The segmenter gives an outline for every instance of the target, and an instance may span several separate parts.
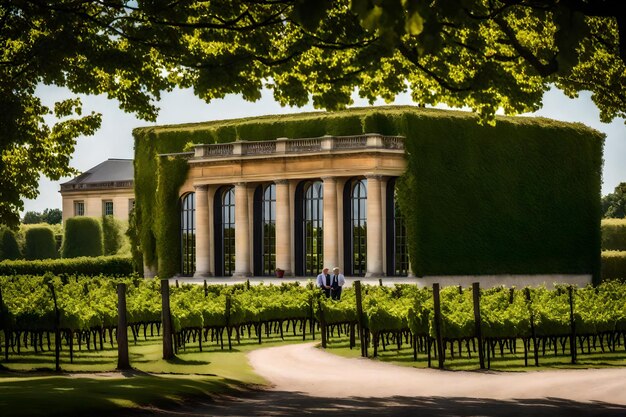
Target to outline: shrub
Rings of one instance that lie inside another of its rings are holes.
[[[27,229],[25,233],[25,240],[24,255],[27,260],[46,259],[50,259],[57,258],[58,256],[54,234],[52,229],[48,227],[33,227]]]
[[[603,219],[601,223],[602,235],[602,250],[619,251],[626,251],[626,219]]]
[[[133,267],[131,257],[107,256],[109,257],[100,256],[102,257],[80,257],[69,259],[39,260],[27,261],[29,260],[7,260],[0,262],[0,275],[42,275],[49,271],[54,274],[81,275],[96,276],[100,275],[127,276],[133,273]]]
[[[626,280],[626,251],[602,251],[602,280],[617,279]]]
[[[62,258],[73,258],[83,256],[99,256],[103,255],[102,227],[99,221],[95,218],[83,217],[74,217],[68,219],[65,223],[65,230],[62,251]]]
[[[11,229],[0,228],[0,260],[12,260],[19,259],[22,257],[15,233]]]
[[[119,250],[122,244],[121,226],[118,220],[111,216],[112,215],[102,216],[103,245],[104,255],[115,255]]]

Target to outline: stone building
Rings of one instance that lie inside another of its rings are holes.
[[[287,140],[280,138],[268,141],[241,141],[225,144],[196,145],[188,160],[190,168],[187,180],[181,188],[182,210],[183,274],[199,276],[257,276],[274,275],[276,268],[283,270],[285,275],[309,276],[318,274],[324,266],[337,266],[349,276],[407,276],[408,262],[405,227],[394,197],[395,181],[406,169],[403,136],[364,135]]]
[[[61,185],[63,222],[69,218],[77,216],[99,217],[105,215],[111,215],[120,220],[128,220],[128,216],[135,204],[134,185],[134,171],[132,159],[108,159],[71,180]]]

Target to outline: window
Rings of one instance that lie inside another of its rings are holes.
[[[405,218],[401,211],[397,201],[397,193],[396,178],[391,178],[387,185],[387,254],[387,275],[392,276],[407,276],[409,264],[407,238]]]
[[[103,208],[102,212],[104,216],[109,215],[113,215],[113,202],[109,200],[107,201],[103,201]]]
[[[188,193],[182,197],[181,204],[181,264],[181,271],[182,275],[192,276],[195,271],[195,193]]]
[[[321,180],[305,185],[303,211],[303,232],[304,261],[304,271],[305,275],[318,275],[321,271],[323,267],[323,186]]]
[[[84,202],[82,201],[75,201],[74,204],[74,215],[77,216],[84,216],[85,214],[85,209]]]
[[[216,193],[214,201],[214,230],[215,270],[216,276],[232,276],[235,270],[235,189],[231,186],[227,186],[219,189]]]
[[[262,275],[273,275],[276,267],[276,188],[275,184],[271,184],[264,188],[262,204],[262,245],[263,249],[262,254]]]
[[[367,179],[355,179],[347,183],[344,189],[344,260],[346,273],[355,276],[364,276],[366,272],[367,266],[366,258],[367,254]]]

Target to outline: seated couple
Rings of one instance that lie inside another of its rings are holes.
[[[344,275],[339,272],[339,268],[336,266],[333,270],[333,274],[329,274],[329,268],[324,268],[322,273],[317,276],[317,285],[324,293],[327,298],[330,297],[335,300],[340,300],[342,288],[345,283],[345,279]]]

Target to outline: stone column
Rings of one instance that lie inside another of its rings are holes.
[[[291,269],[291,227],[292,223],[291,218],[289,184],[289,180],[277,180],[276,182],[276,267],[285,270],[285,276],[293,276],[293,272]]]
[[[195,201],[196,205],[195,214],[195,246],[196,270],[193,277],[198,278],[210,276],[209,267],[209,248],[210,244],[209,237],[208,185],[199,185],[195,187]]]
[[[382,214],[381,179],[381,175],[368,175],[367,178],[367,271],[365,277],[380,277],[384,275],[383,271],[382,242]]]
[[[248,199],[247,183],[237,183],[235,186],[235,271],[232,277],[244,277],[251,276],[250,261],[250,238],[249,234],[250,228],[249,222]]]
[[[323,177],[323,240],[323,265],[331,269],[338,265],[338,241],[337,218],[337,180],[333,177]]]

